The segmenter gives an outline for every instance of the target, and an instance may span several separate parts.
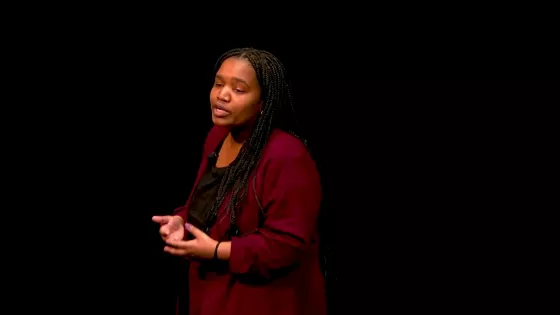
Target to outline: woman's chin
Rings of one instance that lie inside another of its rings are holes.
[[[217,117],[213,115],[212,118],[213,124],[219,126],[229,126],[231,125],[231,121],[229,119],[225,118]]]

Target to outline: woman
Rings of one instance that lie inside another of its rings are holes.
[[[171,254],[189,259],[189,315],[265,314],[292,315],[326,315],[324,282],[320,267],[317,223],[322,195],[319,174],[305,144],[295,133],[296,123],[292,105],[292,95],[283,64],[267,51],[246,48],[232,50],[221,56],[217,63],[215,81],[210,93],[211,114],[214,125],[206,139],[203,158],[193,190],[185,206],[176,209],[172,216],[157,216],[152,219],[161,225],[160,233],[166,244],[164,250]]]

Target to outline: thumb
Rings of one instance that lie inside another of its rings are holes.
[[[187,223],[185,223],[185,229],[190,233],[196,238],[200,237],[207,236],[205,233],[191,224]]]
[[[152,221],[160,224],[167,224],[170,220],[171,217],[169,216],[153,216],[152,219]]]

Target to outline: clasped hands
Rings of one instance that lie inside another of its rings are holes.
[[[162,239],[166,244],[164,251],[172,255],[186,258],[205,259],[213,259],[215,249],[218,242],[210,237],[204,232],[188,223],[184,223],[183,219],[178,216],[153,216],[152,221],[160,224],[160,228],[159,232]],[[185,235],[185,230],[195,237],[194,239],[185,241],[183,239]]]

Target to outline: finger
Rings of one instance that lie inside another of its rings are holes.
[[[193,247],[193,241],[187,241],[171,239],[170,238],[165,241],[167,246],[171,247],[176,248],[182,249],[189,250]]]
[[[165,240],[165,245],[173,248],[182,249],[186,250],[188,252],[192,252],[195,248],[196,244],[196,240],[185,241],[181,240],[176,240],[169,238]]]
[[[165,225],[160,228],[160,234],[165,237],[167,237],[170,233],[170,228],[166,225]]]
[[[192,225],[188,223],[185,223],[185,229],[189,232],[196,238],[207,236],[204,232]]]
[[[185,256],[189,255],[189,252],[185,249],[172,247],[170,246],[165,246],[164,249],[164,251],[173,255],[178,256]]]
[[[171,217],[172,216],[153,216],[152,219],[152,221],[160,224],[166,224],[170,221]]]
[[[171,233],[169,234],[170,238],[168,239],[173,240],[179,240],[177,241],[183,240],[183,238],[175,234],[176,235],[170,236],[172,235]]]

